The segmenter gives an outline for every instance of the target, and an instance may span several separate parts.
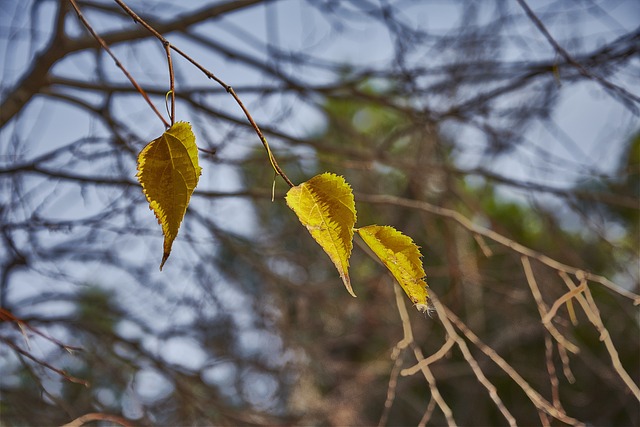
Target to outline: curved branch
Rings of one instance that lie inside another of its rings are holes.
[[[46,49],[33,62],[30,70],[19,81],[14,88],[5,98],[0,106],[0,128],[21,111],[34,95],[38,94],[41,88],[46,85],[49,73],[53,66],[65,56],[71,53],[95,47],[95,41],[92,36],[71,39],[66,36],[63,24],[67,8],[62,1],[57,20],[59,24],[51,41]],[[266,0],[252,0],[236,1],[232,0],[227,2],[207,6],[192,13],[178,16],[173,21],[158,23],[155,27],[161,34],[183,30],[197,23],[231,12],[247,8],[261,3]],[[148,31],[143,28],[135,27],[131,29],[109,32],[102,35],[102,39],[109,45],[133,41],[149,37]]]
[[[591,72],[573,58],[553,37],[538,17],[527,4],[525,0],[516,0],[525,12],[528,17],[544,36],[558,54],[569,64],[578,70],[581,75],[597,82],[604,87],[619,96],[628,108],[632,110],[637,116],[638,108],[636,104],[640,103],[640,97],[613,83],[607,80],[602,77]],[[635,39],[636,43],[640,42],[640,32],[636,32]]]

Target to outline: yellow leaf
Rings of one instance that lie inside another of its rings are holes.
[[[424,279],[425,275],[421,260],[421,255],[418,247],[411,238],[389,226],[382,226],[373,225],[356,229],[364,241],[389,270],[408,296],[416,308],[424,313],[429,308],[428,295],[428,287]]]
[[[342,177],[329,173],[324,173],[288,190],[285,201],[298,217],[300,221],[308,230],[316,241],[328,255],[336,267],[348,292],[355,297],[348,274],[349,260],[353,245],[352,241],[356,219],[356,214],[354,198],[350,187]]]
[[[186,211],[191,196],[198,182],[201,170],[198,164],[198,153],[194,135],[188,122],[178,122],[156,139],[150,142],[140,153],[138,157],[137,177],[141,184],[145,195],[162,228],[164,236],[164,245],[163,256],[160,266],[161,271],[170,253],[172,244],[177,235],[181,223]]]

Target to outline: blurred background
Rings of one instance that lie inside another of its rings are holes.
[[[357,0],[127,1],[128,6],[203,67],[233,87],[263,131],[279,164],[296,185],[327,170],[344,176],[355,191],[359,225],[388,224],[411,236],[420,247],[437,311],[428,316],[412,308],[407,298],[395,299],[393,278],[356,241],[349,271],[357,299],[347,294],[333,265],[283,201],[287,183],[275,177],[264,148],[232,96],[189,62],[173,52],[177,119],[192,123],[204,170],[167,263],[161,273],[162,233],[135,177],[137,152],[165,130],[163,123],[81,23],[69,0],[5,0],[0,9],[0,422],[4,425],[60,425],[92,412],[100,425],[564,425],[640,425],[639,267],[640,197],[640,3],[634,0],[520,1]],[[163,114],[170,80],[163,45],[111,0],[75,0],[83,15]],[[421,369],[405,370],[435,354]]]

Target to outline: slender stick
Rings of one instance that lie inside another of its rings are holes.
[[[136,89],[141,94],[145,100],[167,128],[170,126],[162,115],[152,102],[146,93],[126,69],[120,62],[103,39],[99,36],[85,18],[79,8],[75,0],[69,0],[79,19],[91,34],[98,42],[101,46],[111,57]]]
[[[564,304],[569,304],[571,299],[575,297],[578,294],[584,291],[586,287],[586,282],[583,282],[580,286],[574,289],[569,291],[555,301],[550,309],[542,320],[545,324],[550,322],[556,314],[559,308]]]
[[[404,297],[398,286],[393,286],[397,307],[402,323],[404,335],[403,340],[398,344],[408,345],[412,347],[415,357],[418,363],[425,359],[421,349],[415,343],[411,324],[406,306],[404,301]],[[453,417],[453,413],[438,389],[435,378],[430,370],[429,366],[421,366],[421,370],[426,380],[428,381],[432,399],[434,399],[437,405],[444,414],[448,426],[456,426],[457,424]]]
[[[83,415],[64,425],[61,427],[79,427],[93,421],[105,421],[122,425],[124,427],[134,426],[125,419],[121,417],[109,414],[99,413],[89,413],[84,415]]]
[[[527,16],[543,35],[558,54],[569,64],[578,70],[579,73],[585,77],[596,81],[606,88],[631,101],[628,105],[633,107],[633,103],[640,103],[640,98],[627,90],[611,82],[602,77],[591,72],[573,58],[553,37],[539,18],[528,5],[525,0],[516,0]]]
[[[576,355],[579,351],[579,347],[570,341],[560,333],[551,321],[553,319],[547,316],[548,311],[542,297],[542,295],[538,286],[528,257],[523,255],[522,254],[521,261],[526,279],[537,306],[543,325],[557,342],[565,347],[565,348]]]
[[[523,377],[494,350],[483,342],[449,309],[439,302],[439,307],[442,307],[447,318],[479,349],[486,355],[508,375],[521,389],[529,398],[539,411],[544,412],[565,423],[571,425],[584,425],[583,423],[569,416],[556,408],[536,391],[529,384]]]
[[[592,297],[589,287],[586,284],[586,278],[583,274],[582,277],[577,277],[581,284],[585,284],[583,293],[576,294],[576,299],[582,307],[589,320],[600,334],[600,341],[603,341],[611,360],[613,366],[618,375],[624,382],[637,400],[640,401],[640,388],[626,371],[622,364],[617,350],[613,342],[610,334],[603,322],[596,304]],[[570,290],[575,290],[577,287],[569,276],[565,272],[560,272],[560,275]]]
[[[559,387],[560,385],[555,366],[553,362],[553,343],[551,339],[547,333],[544,337],[545,343],[545,356],[547,371],[549,376],[551,388],[552,396],[552,402],[554,407],[560,411],[564,411],[560,399]]]
[[[396,396],[396,391],[398,383],[398,379],[400,371],[402,364],[402,357],[396,357],[390,376],[388,385],[387,390],[387,394],[382,415],[378,423],[378,427],[382,427],[385,426],[388,420],[389,414]],[[400,352],[398,352],[398,356],[402,356]]]
[[[143,27],[152,33],[156,38],[162,42],[167,58],[169,73],[170,84],[171,104],[171,124],[173,125],[175,121],[175,80],[171,55],[172,44],[151,26],[143,20],[123,2],[119,0],[115,0],[118,5],[125,10],[125,12],[131,16],[136,23],[140,23]]]
[[[9,321],[13,322],[22,330],[24,336],[24,329],[27,329],[49,341],[55,344],[62,349],[68,352],[79,351],[83,351],[83,348],[69,345],[62,342],[44,333],[38,329],[32,326],[25,321],[17,317],[12,313],[8,310],[0,308],[0,322],[5,321]],[[25,340],[27,337],[25,334]]]
[[[479,383],[484,386],[494,403],[511,427],[516,427],[517,423],[514,417],[506,407],[499,396],[496,388],[485,375],[477,361],[473,356],[465,340],[458,334],[453,325],[448,319],[443,306],[434,292],[430,292],[430,298],[431,298],[437,313],[451,340],[455,342],[475,375]]]
[[[253,118],[250,113],[232,87],[216,76],[180,49],[172,44],[161,34],[145,21],[121,0],[114,0],[120,7],[138,23],[146,29],[155,37],[162,42],[166,49],[172,49],[197,68],[209,78],[215,81],[220,85],[232,96],[243,112],[266,150],[271,164],[273,168],[283,179],[290,187],[294,186],[293,182],[288,178],[282,169],[278,164],[270,148],[266,138]],[[167,59],[170,61],[169,54]]]
[[[441,347],[440,349],[430,356],[424,359],[410,368],[403,369],[400,373],[403,376],[408,376],[413,375],[421,370],[423,366],[428,366],[441,359],[447,355],[456,342],[453,338],[449,337]]]
[[[51,365],[43,360],[37,358],[27,351],[21,348],[12,342],[7,339],[0,337],[0,342],[2,342],[12,349],[16,352],[38,364],[56,373],[64,378],[69,381],[75,383],[80,384],[88,388],[90,385],[89,381],[73,376],[69,374],[65,371],[57,368]]]

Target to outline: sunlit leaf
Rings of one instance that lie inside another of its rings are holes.
[[[328,255],[336,267],[348,292],[355,297],[348,274],[349,260],[353,245],[352,241],[356,219],[356,212],[354,198],[350,187],[342,177],[329,173],[324,173],[288,190],[286,201],[288,205],[296,214],[301,222],[308,230],[312,236]]]
[[[161,269],[169,256],[173,242],[176,237],[187,208],[191,196],[197,184],[202,169],[198,164],[198,151],[190,124],[186,122],[178,122],[156,139],[150,142],[140,153],[138,157],[138,172],[137,177],[141,184],[145,195],[162,228],[164,236],[164,247],[162,260],[160,265]]]
[[[425,274],[422,264],[419,248],[410,237],[403,234],[392,227],[386,226],[371,225],[356,230],[365,242],[388,269],[401,286],[416,308],[424,313],[429,308],[428,295],[428,287],[425,281]]]

